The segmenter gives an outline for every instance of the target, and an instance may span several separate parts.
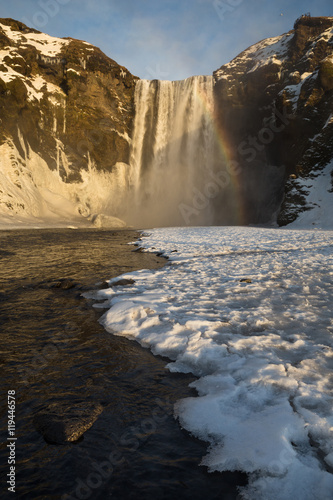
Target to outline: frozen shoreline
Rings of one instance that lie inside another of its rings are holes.
[[[156,354],[168,357],[172,361],[167,365],[170,371],[192,373],[199,377],[192,385],[198,392],[198,397],[178,401],[175,410],[181,425],[194,435],[210,443],[207,454],[202,461],[211,471],[240,470],[250,474],[250,484],[242,493],[244,499],[266,499],[268,487],[271,499],[328,500],[333,494],[332,380],[330,375],[333,356],[332,291],[332,255],[333,231],[307,231],[276,229],[219,227],[215,228],[169,228],[152,230],[139,244],[148,251],[160,252],[169,257],[169,265],[154,271],[143,270],[121,276],[136,281],[131,285],[114,289],[102,290],[97,295],[111,309],[103,316],[102,323],[108,331],[136,340]]]

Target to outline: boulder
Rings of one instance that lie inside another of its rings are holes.
[[[103,406],[99,404],[87,403],[79,403],[72,406],[68,403],[52,403],[36,414],[33,421],[36,430],[42,434],[46,442],[54,444],[64,444],[77,441],[94,423],[103,410]]]

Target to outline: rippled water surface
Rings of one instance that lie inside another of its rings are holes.
[[[0,231],[0,326],[1,332],[0,361],[1,385],[1,498],[13,498],[6,485],[8,469],[7,428],[7,390],[16,390],[16,498],[29,499],[148,499],[237,499],[237,485],[245,484],[245,476],[234,474],[209,474],[204,467],[197,467],[207,447],[183,431],[173,417],[173,405],[176,400],[193,394],[187,386],[193,377],[181,374],[170,374],[165,368],[166,360],[155,356],[135,343],[109,334],[98,323],[99,313],[81,295],[84,291],[103,286],[105,280],[134,269],[159,267],[166,262],[156,256],[134,252],[128,242],[137,239],[137,233],[128,231],[76,230]],[[64,445],[48,444],[32,424],[34,415],[51,403],[74,404],[87,401],[102,404],[104,409],[95,423],[77,443]],[[114,464],[110,470],[110,456]]]

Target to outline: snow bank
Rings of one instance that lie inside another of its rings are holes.
[[[153,353],[168,356],[171,361],[167,367],[174,372],[193,372],[199,379],[190,385],[197,390],[198,396],[179,401],[175,408],[175,414],[184,428],[209,443],[208,452],[201,462],[212,471],[242,470],[249,474],[249,485],[241,491],[241,498],[257,500],[330,500],[333,496],[333,435],[332,392],[333,386],[332,253],[333,231],[300,231],[251,228],[211,227],[207,228],[178,228],[154,229],[140,244],[148,250],[164,252],[170,259],[165,268],[153,271],[143,270],[121,276],[135,280],[135,284],[112,288],[98,292],[97,299],[106,299],[102,306],[110,308],[100,320],[108,331],[137,341],[151,349]]]

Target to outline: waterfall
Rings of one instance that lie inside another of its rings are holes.
[[[131,152],[130,168],[128,177],[129,189],[126,198],[126,212],[124,216],[127,221],[136,226],[150,226],[200,224],[212,224],[214,221],[211,204],[201,191],[214,171],[216,160],[216,143],[214,131],[213,108],[213,76],[197,76],[180,81],[139,80],[136,85],[135,96],[135,118]]]

